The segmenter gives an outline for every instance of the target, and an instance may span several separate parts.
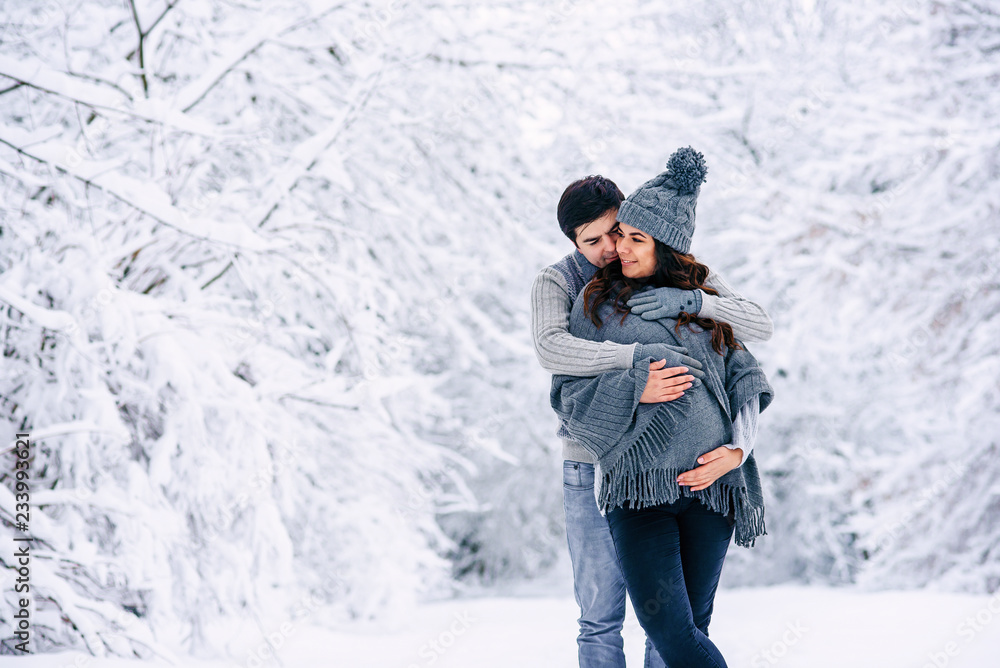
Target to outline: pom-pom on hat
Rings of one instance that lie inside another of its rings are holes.
[[[690,147],[677,149],[669,158],[666,171],[648,181],[631,194],[620,206],[617,220],[637,228],[682,253],[689,253],[691,240],[695,227],[695,209],[700,186],[706,179],[707,168],[703,154]]]

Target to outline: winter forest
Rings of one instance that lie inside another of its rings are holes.
[[[751,347],[776,391],[755,446],[767,503],[767,533],[752,550],[730,547],[722,589],[826,590],[994,596],[1000,587],[1000,7],[994,0],[850,0],[463,2],[455,0],[3,0],[0,4],[0,429],[0,637],[3,655],[16,652],[18,537],[31,534],[32,653],[77,652],[97,658],[182,656],[250,667],[248,647],[303,615],[333,630],[364,622],[391,627],[417,615],[425,603],[531,586],[566,566],[560,448],[546,374],[535,359],[529,328],[529,290],[535,274],[573,249],[555,222],[555,205],[565,185],[589,173],[612,177],[626,194],[657,173],[675,148],[693,145],[708,161],[692,252],[770,313],[773,339]],[[18,433],[30,433],[30,530],[16,528]],[[572,586],[565,585],[567,636],[554,641],[575,657]],[[314,665],[384,665],[333,659]]]

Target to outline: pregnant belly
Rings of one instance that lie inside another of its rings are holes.
[[[731,439],[731,423],[717,402],[703,384],[684,393],[692,399],[674,426],[656,465],[689,470],[698,466],[697,459],[701,455],[718,447],[729,443]]]

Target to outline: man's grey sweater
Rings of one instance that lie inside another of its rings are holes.
[[[577,296],[597,270],[579,251],[575,251],[558,262],[542,270],[537,276],[532,287],[532,332],[535,351],[541,365],[548,373],[585,377],[595,376],[605,372],[632,368],[635,361],[636,344],[624,345],[608,341],[598,342],[578,338],[569,334],[570,313]],[[697,316],[730,323],[737,339],[746,342],[767,341],[774,331],[771,319],[763,308],[741,296],[717,273],[710,272],[705,284],[719,292],[718,296],[702,292],[702,306]],[[594,463],[594,458],[584,448],[567,437],[567,432],[561,428],[563,459]],[[738,433],[734,433],[734,448],[744,441]],[[744,461],[749,454],[748,448],[743,444]]]

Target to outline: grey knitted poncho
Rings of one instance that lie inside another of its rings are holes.
[[[675,501],[681,496],[698,498],[710,508],[735,519],[736,544],[751,547],[756,537],[764,534],[764,505],[759,475],[753,452],[740,467],[719,478],[709,488],[696,492],[676,484],[677,475],[697,467],[697,457],[732,440],[732,419],[747,401],[758,401],[761,412],[771,403],[772,389],[755,358],[747,351],[724,348],[721,356],[711,347],[711,334],[692,324],[681,326],[675,333],[673,319],[648,321],[637,316],[614,313],[610,303],[603,304],[598,312],[604,324],[598,329],[584,313],[582,291],[572,309],[569,332],[580,338],[621,343],[664,343],[683,346],[704,365],[705,381],[687,390],[679,400],[654,404],[639,404],[648,376],[649,359],[639,361],[634,369],[608,372],[593,378],[554,375],[550,397],[551,404],[573,438],[597,459],[600,472],[597,502],[603,511],[620,506],[641,508]]]

